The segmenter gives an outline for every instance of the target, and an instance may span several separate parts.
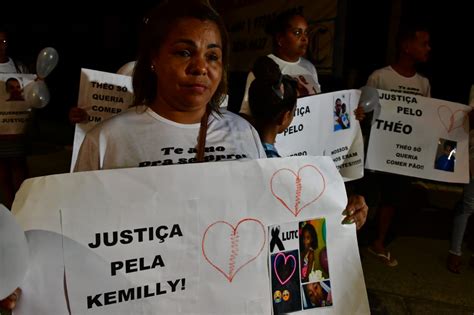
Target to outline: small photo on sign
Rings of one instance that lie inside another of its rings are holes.
[[[434,168],[440,170],[450,172],[454,172],[455,168],[456,160],[456,154],[457,142],[455,141],[440,138],[438,141],[438,146],[435,159]]]
[[[300,262],[301,261],[300,271],[301,281],[302,283],[313,282],[329,279],[329,275],[328,260],[326,244],[326,227],[325,218],[317,219],[301,222],[299,224]]]
[[[351,124],[350,121],[350,116],[349,111],[350,107],[349,98],[345,94],[335,95],[334,98],[333,118],[334,120],[334,132],[342,130],[349,129]]]
[[[10,77],[6,79],[5,83],[6,101],[24,101],[23,88],[22,79],[17,77]]]
[[[303,295],[303,309],[310,309],[314,308],[332,306],[332,302],[331,285],[329,280],[324,281],[308,283],[302,287]]]
[[[293,250],[285,252],[281,252],[271,255],[271,266],[272,286],[273,306],[274,314],[282,314],[290,312],[298,311],[302,309],[301,300],[300,280],[298,270],[299,265],[298,250]]]

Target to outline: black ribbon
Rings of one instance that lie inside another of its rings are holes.
[[[283,251],[285,249],[283,244],[280,238],[279,237],[280,231],[280,227],[278,226],[271,229],[271,238],[272,236],[270,243],[270,251],[273,252],[275,245],[277,246],[279,251]]]

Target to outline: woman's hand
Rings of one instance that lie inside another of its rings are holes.
[[[13,310],[16,306],[18,300],[19,300],[21,293],[21,289],[19,288],[17,288],[13,293],[3,300],[0,301],[0,307],[1,307],[7,310]]]
[[[368,211],[368,207],[365,202],[365,198],[360,195],[351,195],[349,198],[348,203],[345,209],[342,214],[346,216],[342,222],[342,224],[350,224],[355,223],[358,230],[363,226],[366,220]]]
[[[83,123],[87,121],[89,116],[85,110],[81,108],[77,107],[72,107],[69,111],[69,118],[70,122],[74,124],[79,123]]]

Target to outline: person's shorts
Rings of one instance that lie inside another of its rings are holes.
[[[366,199],[369,199],[371,203],[376,204],[378,207],[383,206],[397,206],[402,202],[411,183],[412,178],[407,176],[380,172],[366,171],[364,175],[365,182],[364,187],[364,191],[366,195]]]
[[[27,155],[28,147],[26,139],[23,137],[16,137],[18,138],[5,139],[1,139],[0,137],[0,158],[9,158],[24,157]]]

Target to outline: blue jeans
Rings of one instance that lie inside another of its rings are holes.
[[[453,227],[449,252],[455,255],[462,256],[462,244],[465,231],[469,217],[474,213],[474,181],[472,178],[470,182],[464,189],[463,200],[456,206],[456,210],[454,218]]]

